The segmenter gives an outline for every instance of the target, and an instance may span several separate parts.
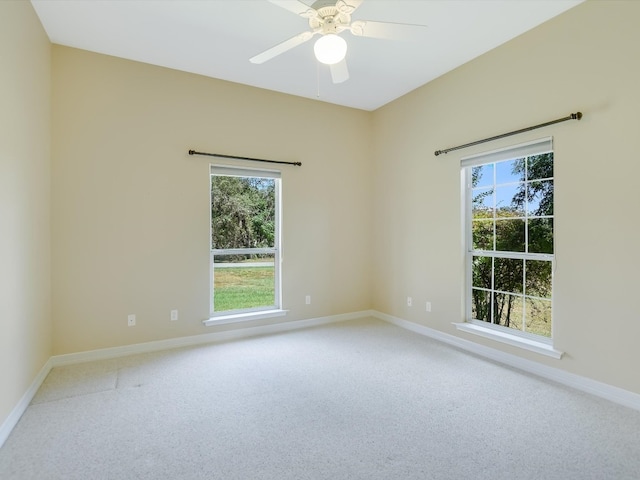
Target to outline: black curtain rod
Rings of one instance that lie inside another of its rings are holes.
[[[247,160],[251,161],[271,163],[278,164],[284,164],[289,165],[300,166],[303,164],[300,162],[291,162],[271,160],[262,159],[247,157],[227,155],[223,154],[211,153],[200,152],[193,150],[188,150],[189,155],[197,155],[212,156],[232,159]]]
[[[537,125],[506,133],[499,135],[450,148],[442,150],[438,150],[434,152],[436,156],[460,149],[488,142],[510,136],[518,134],[543,127],[557,123],[563,122],[569,120],[579,120],[583,117],[581,111],[576,113],[571,113],[569,116],[547,122]]]

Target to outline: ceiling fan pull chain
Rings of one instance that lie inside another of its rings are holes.
[[[316,61],[316,68],[317,76],[316,74],[317,86],[317,97],[319,100],[320,96],[320,80],[319,82],[320,76],[320,66],[319,62]]]

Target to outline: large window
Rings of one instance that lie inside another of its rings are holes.
[[[467,158],[461,161],[465,180],[467,263],[467,319],[472,322],[493,327],[526,336],[534,335],[539,339],[550,339],[552,334],[552,276],[554,260],[554,196],[553,155],[551,138]]]
[[[211,316],[248,313],[280,309],[280,172],[217,166],[211,166]]]

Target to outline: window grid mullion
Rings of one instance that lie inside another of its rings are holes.
[[[525,180],[524,184],[525,194],[525,212],[524,210],[525,218],[525,252],[529,254],[529,243],[528,239],[529,233],[529,201],[528,188],[529,184],[527,183],[528,177],[528,167],[529,157],[526,157],[525,160],[524,170]],[[523,326],[524,324],[524,316],[523,318]]]
[[[260,254],[273,254],[278,250],[274,247],[261,247],[259,248],[239,248],[217,249],[211,249],[212,254],[217,255],[227,255]]]
[[[495,301],[495,257],[492,257],[492,263],[491,286],[490,302],[491,307],[490,311],[491,317],[491,323],[495,325],[495,313],[494,309]]]
[[[522,331],[526,331],[525,325],[527,320],[526,313],[526,307],[525,309],[526,301],[526,274],[527,264],[526,259],[523,259],[522,274],[522,289],[523,293],[522,300]]]

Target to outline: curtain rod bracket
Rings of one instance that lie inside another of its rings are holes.
[[[581,120],[583,115],[581,111],[580,112],[572,113],[569,116],[547,122],[537,125],[525,128],[510,132],[476,141],[454,147],[436,151],[434,152],[435,156],[439,156],[441,154],[447,154],[448,152],[480,144],[499,139],[514,135],[539,128],[569,120]]]

